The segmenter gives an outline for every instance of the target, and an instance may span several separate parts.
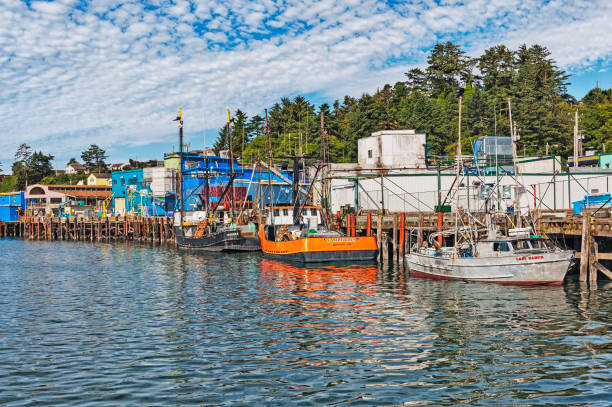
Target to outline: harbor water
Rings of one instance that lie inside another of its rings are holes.
[[[99,405],[384,405],[508,405],[521,404],[610,405],[612,398],[612,286],[603,282],[593,291],[571,279],[562,286],[527,287],[431,280],[411,277],[398,268],[380,269],[372,265],[300,266],[265,259],[259,254],[197,254],[152,246],[30,241],[2,239],[0,243],[0,406]]]

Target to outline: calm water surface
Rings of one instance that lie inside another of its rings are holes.
[[[561,287],[527,288],[410,278],[398,269],[380,270],[373,266],[301,267],[264,259],[258,255],[196,255],[168,249],[126,245],[0,240],[0,405],[263,405],[452,405],[462,403],[473,405],[555,404],[608,405],[612,404],[612,288],[603,284],[591,292],[572,280]]]

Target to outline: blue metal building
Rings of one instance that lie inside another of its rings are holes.
[[[31,203],[32,199],[28,200],[31,202],[26,202],[25,195],[25,191],[17,191],[19,192],[4,193],[0,195],[0,221],[17,221],[20,219],[19,210],[24,210],[27,204]]]
[[[240,165],[234,160],[234,171],[237,175],[233,183],[236,194],[241,196],[240,200],[246,200],[252,202],[259,202],[261,208],[270,203],[270,182],[272,193],[272,201],[276,203],[281,202],[292,202],[292,188],[291,184],[293,177],[292,171],[279,171],[286,180],[266,170],[255,169],[248,165]],[[205,190],[206,176],[206,162],[208,162],[209,188],[217,191],[221,188],[226,186],[229,181],[231,171],[229,159],[216,156],[200,156],[194,157],[184,156],[183,187],[185,201],[184,210],[192,210],[201,209],[204,203],[202,199]],[[213,204],[219,200],[219,194],[211,194],[209,201]],[[229,200],[229,193],[224,200]]]
[[[133,169],[135,170],[116,171],[112,173],[113,213],[118,214],[128,214],[148,216],[159,216],[170,215],[174,207],[174,191],[168,191],[167,196],[161,197],[156,197],[152,194],[149,182],[145,182],[143,178],[143,169]]]

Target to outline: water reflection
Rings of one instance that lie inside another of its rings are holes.
[[[593,291],[572,280],[560,287],[517,287],[412,278],[397,268],[380,270],[372,265],[298,266],[251,255],[196,254],[140,245],[4,241],[0,245],[3,261],[0,268],[0,404],[108,404],[158,405],[289,404],[298,401],[308,405],[346,404],[379,405],[416,404],[605,404],[612,398],[611,291],[603,285]]]

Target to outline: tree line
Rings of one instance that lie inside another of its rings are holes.
[[[453,155],[456,150],[458,127],[458,99],[462,94],[462,152],[471,153],[474,139],[481,136],[510,136],[510,116],[508,100],[511,101],[512,119],[520,136],[519,151],[528,155],[548,153],[566,157],[572,154],[574,115],[575,110],[579,111],[581,129],[585,137],[585,147],[599,151],[612,152],[612,91],[594,88],[580,101],[567,93],[569,75],[557,66],[546,47],[521,45],[516,51],[501,45],[491,47],[475,58],[471,58],[456,44],[448,42],[434,46],[427,59],[427,66],[423,69],[417,68],[407,71],[403,81],[384,85],[373,94],[364,93],[358,98],[347,96],[330,104],[325,103],[317,107],[302,96],[283,98],[268,110],[268,128],[273,155],[278,157],[302,153],[317,158],[321,153],[321,116],[324,117],[324,147],[328,160],[334,162],[355,162],[357,158],[357,140],[379,130],[412,129],[428,134],[428,155],[433,156]],[[249,118],[243,110],[237,110],[232,117],[231,138],[233,154],[247,162],[267,156],[264,115],[259,114]],[[220,129],[214,148],[216,152],[229,149],[228,131],[225,125]]]
[[[13,190],[22,190],[28,185],[37,183],[54,184],[75,184],[80,181],[84,181],[86,177],[85,172],[97,171],[98,172],[104,172],[108,171],[108,165],[105,161],[108,157],[105,150],[94,144],[91,145],[85,150],[81,154],[85,171],[81,171],[76,174],[55,173],[52,163],[55,157],[42,152],[33,150],[28,144],[22,143],[18,148],[14,155],[15,160],[12,165],[12,172],[13,176],[9,179],[5,179],[0,186],[0,192],[7,192]],[[69,160],[68,164],[78,163],[74,157]]]

